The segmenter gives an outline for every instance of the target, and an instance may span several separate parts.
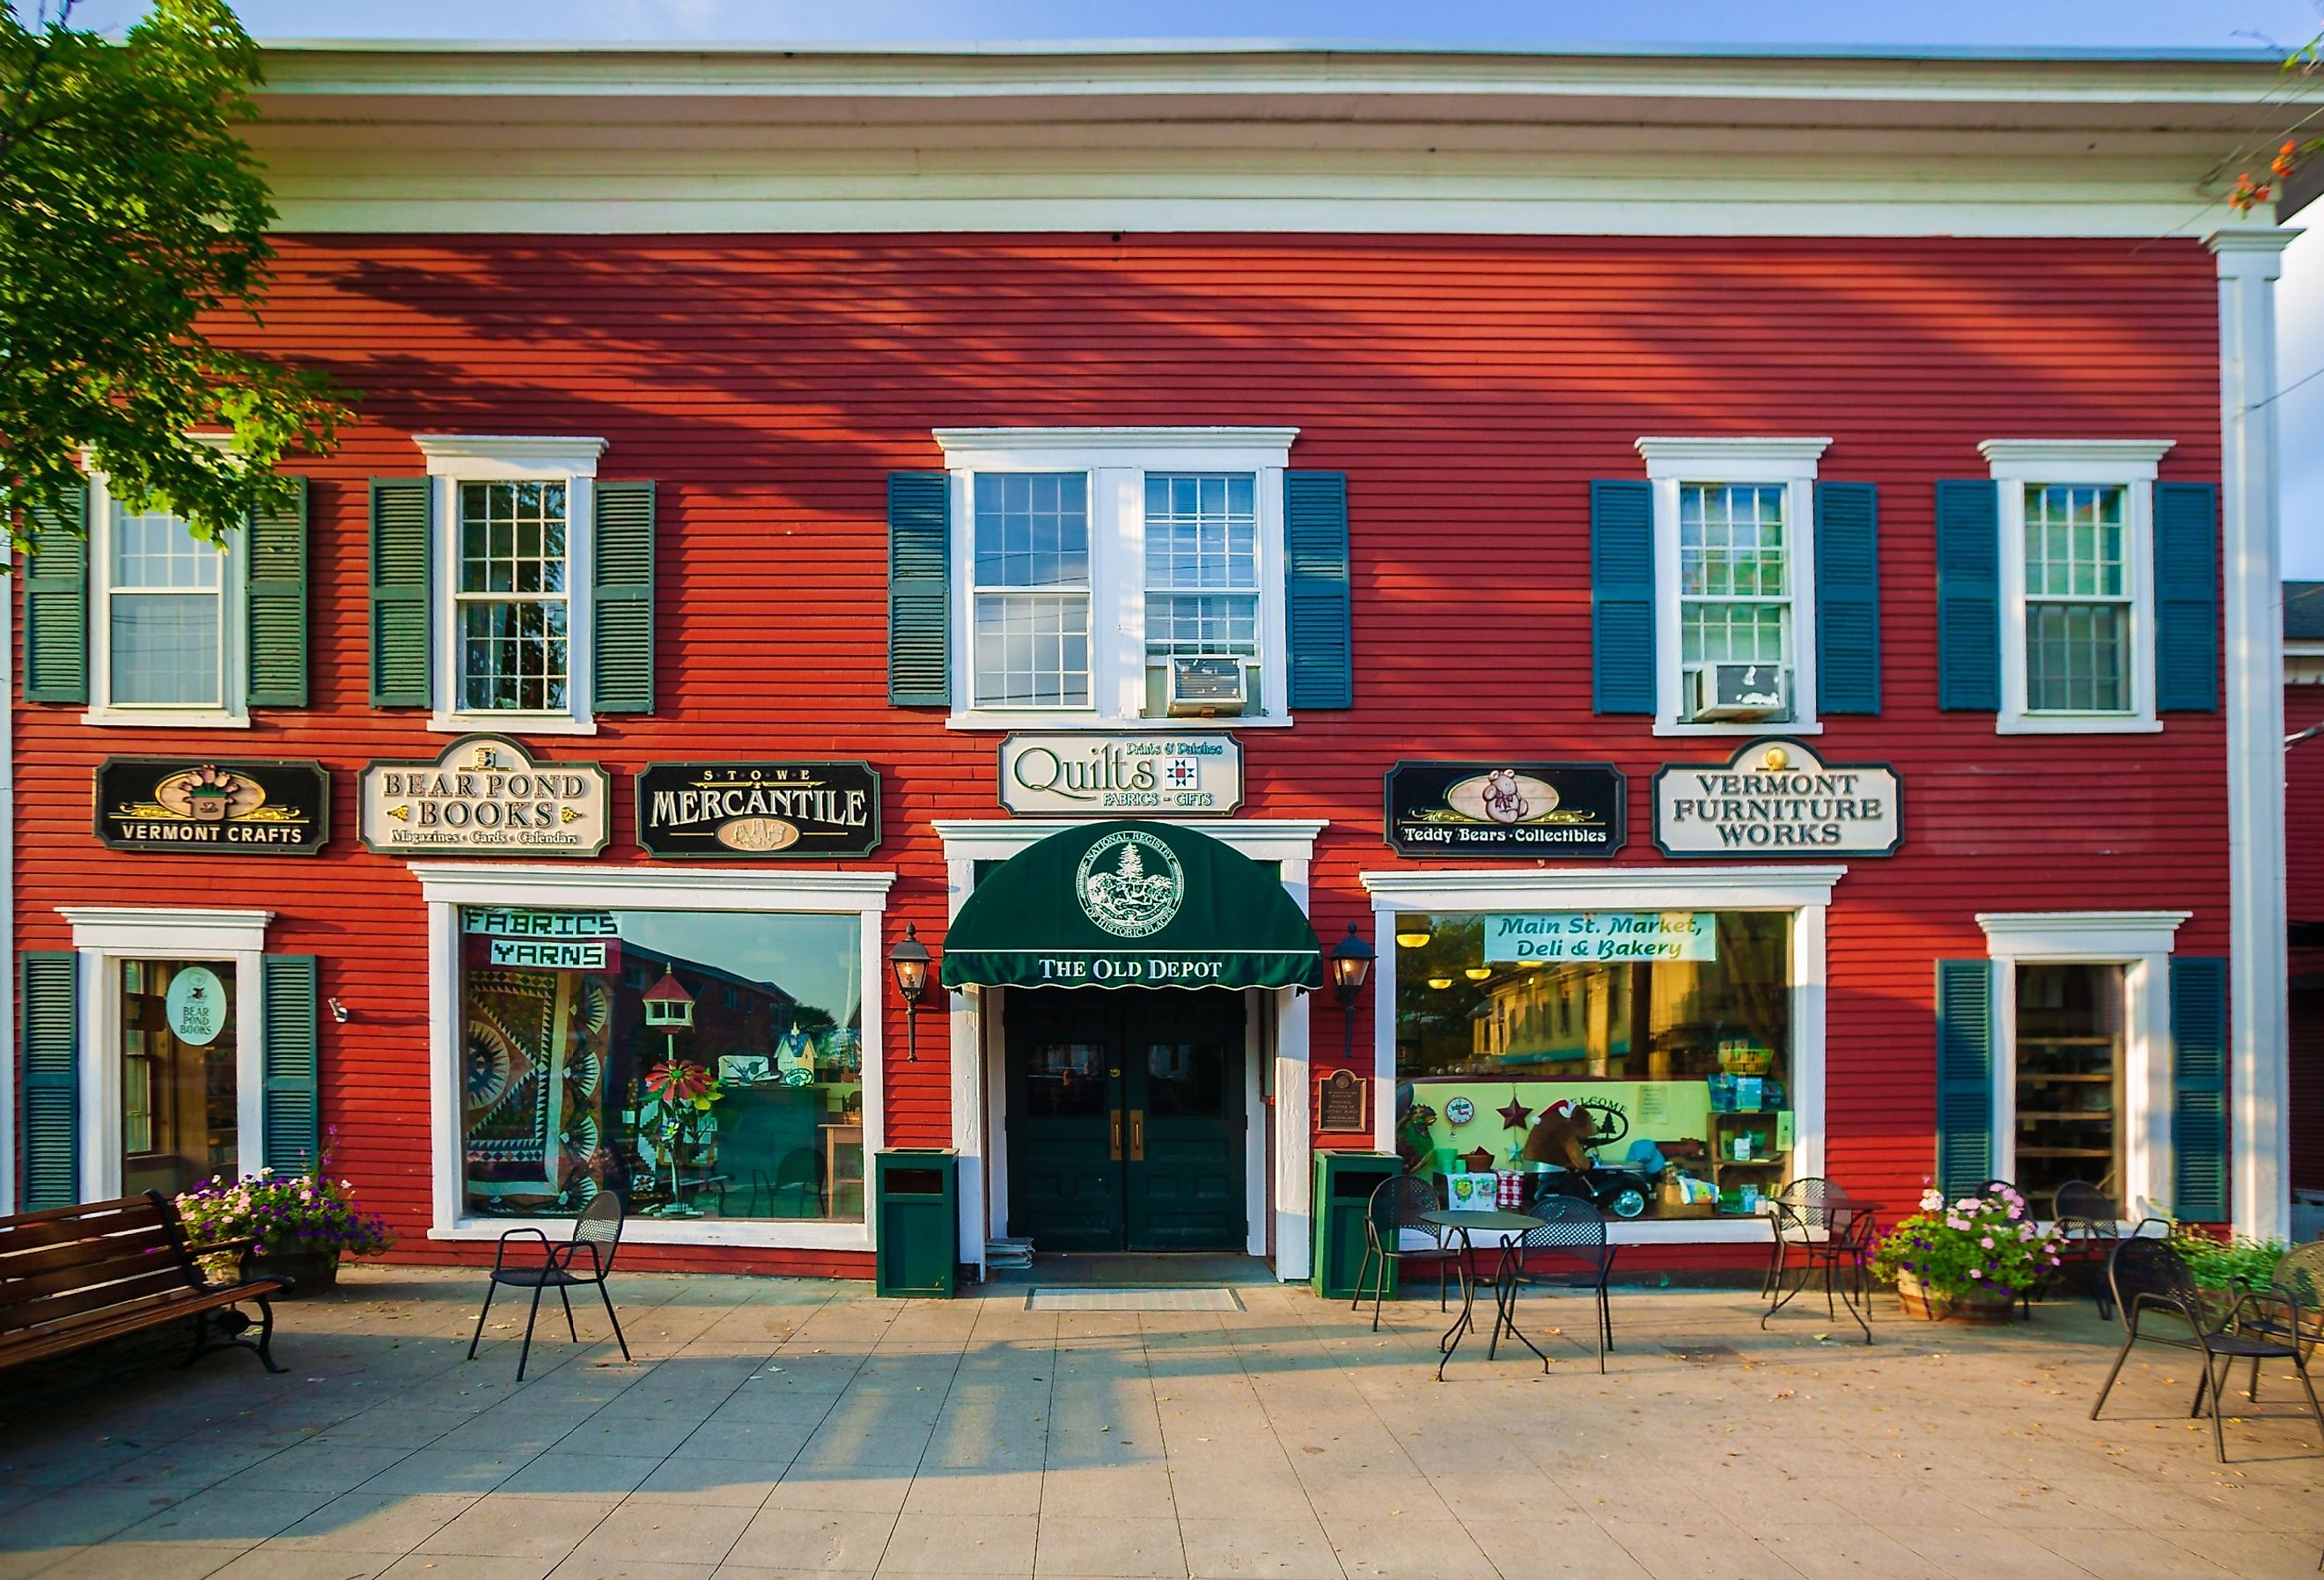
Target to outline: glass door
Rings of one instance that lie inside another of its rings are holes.
[[[2016,968],[2014,1181],[2038,1211],[2046,1215],[2058,1186],[2075,1179],[2093,1184],[2116,1200],[2121,1199],[2124,1097],[2123,968],[2116,964],[2023,964]]]
[[[117,962],[122,1150],[121,1189],[127,1196],[151,1189],[174,1196],[216,1175],[233,1180],[239,1173],[235,967],[231,963],[125,959]]]

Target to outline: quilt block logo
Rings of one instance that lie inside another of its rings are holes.
[[[1098,839],[1082,857],[1076,872],[1076,897],[1085,915],[1096,927],[1113,936],[1127,938],[1146,938],[1166,926],[1176,915],[1185,897],[1185,877],[1176,855],[1158,837],[1138,829],[1122,829]]]

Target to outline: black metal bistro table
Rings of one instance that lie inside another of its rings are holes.
[[[1473,1328],[1473,1297],[1477,1281],[1476,1253],[1472,1232],[1515,1237],[1545,1225],[1543,1220],[1526,1214],[1499,1210],[1463,1210],[1437,1209],[1420,1214],[1421,1220],[1460,1236],[1463,1303],[1460,1312],[1440,1340],[1440,1361],[1435,1377],[1442,1381],[1444,1369],[1462,1335]],[[1501,1279],[1498,1263],[1495,1273],[1496,1325],[1489,1342],[1489,1359],[1497,1356],[1499,1336],[1505,1330],[1542,1360],[1545,1372],[1549,1369],[1549,1358],[1519,1330],[1514,1321],[1515,1281]],[[1504,1261],[1509,1253],[1509,1240],[1505,1237],[1499,1247]]]

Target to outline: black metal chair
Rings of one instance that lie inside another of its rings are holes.
[[[1392,1264],[1400,1271],[1405,1261],[1434,1261],[1439,1270],[1440,1311],[1447,1308],[1448,1277],[1457,1272],[1465,1278],[1459,1250],[1448,1231],[1420,1215],[1443,1207],[1432,1181],[1407,1173],[1382,1182],[1372,1193],[1366,1213],[1366,1249],[1350,1309],[1358,1309],[1369,1286],[1374,1298],[1373,1331],[1379,1328],[1386,1280]],[[1428,1236],[1430,1246],[1407,1250],[1403,1247],[1403,1232],[1407,1229]]]
[[[2133,1345],[2144,1342],[2201,1354],[2204,1369],[2189,1416],[2200,1415],[2208,1398],[2218,1459],[2226,1464],[2221,1398],[2228,1372],[2236,1360],[2291,1360],[2301,1381],[2320,1434],[2324,1437],[2324,1413],[2309,1378],[2301,1345],[2241,1330],[2240,1324],[2251,1295],[2237,1296],[2224,1317],[2217,1317],[2179,1253],[2165,1241],[2135,1236],[2117,1242],[2109,1257],[2108,1276],[2126,1336],[2089,1415],[2096,1419]],[[2143,1326],[2151,1317],[2185,1324],[2188,1336],[2146,1331]]]
[[[624,1207],[617,1190],[602,1188],[576,1218],[570,1238],[562,1247],[551,1243],[543,1231],[528,1225],[502,1234],[467,1358],[474,1360],[496,1289],[503,1285],[531,1289],[532,1295],[516,1378],[523,1380],[543,1289],[555,1287],[558,1292],[572,1340],[579,1342],[567,1292],[573,1286],[594,1285],[598,1289],[625,1361],[632,1360],[607,1286],[623,1229]],[[539,1241],[543,1256],[540,1262],[512,1265],[506,1261],[511,1242],[527,1234]]]
[[[2115,1316],[2109,1291],[2108,1265],[2114,1245],[2121,1237],[2121,1208],[2098,1187],[2083,1181],[2070,1181],[2061,1185],[2053,1196],[2052,1218],[2061,1240],[2061,1266],[2077,1268],[2085,1278],[2100,1319],[2109,1320]]]
[[[1771,1224],[1774,1233],[1769,1262],[1763,1280],[1761,1298],[1771,1298],[1779,1287],[1786,1261],[1786,1240],[1782,1215],[1771,1212]],[[1784,1185],[1770,1203],[1790,1199],[1805,1205],[1815,1200],[1830,1182],[1822,1177],[1801,1177]]]
[[[2324,1339],[2324,1240],[2294,1248],[2277,1262],[2266,1291],[2255,1292],[2249,1298],[2246,1314],[2237,1326],[2244,1334],[2292,1344],[2310,1357]],[[2256,1403],[2260,1362],[2253,1360],[2246,1396]]]
[[[1817,1176],[1792,1181],[1770,1199],[1775,1249],[1769,1278],[1774,1302],[1762,1317],[1760,1326],[1811,1284],[1821,1271],[1829,1316],[1836,1318],[1839,1305],[1844,1302],[1870,1344],[1873,1337],[1863,1308],[1868,1307],[1871,1285],[1870,1261],[1874,1218],[1872,1209],[1834,1181]],[[1782,1271],[1795,1251],[1802,1261],[1800,1282],[1786,1293],[1782,1287]],[[1849,1289],[1843,1292],[1835,1280],[1844,1276]]]
[[[1505,1244],[1499,1270],[1499,1292],[1504,1314],[1522,1284],[1582,1289],[1594,1293],[1596,1307],[1596,1342],[1600,1371],[1604,1373],[1606,1353],[1613,1347],[1608,1286],[1611,1265],[1618,1249],[1608,1244],[1608,1219],[1594,1204],[1574,1197],[1551,1194],[1530,1208],[1531,1215],[1544,1220],[1541,1226],[1525,1232]],[[1550,1267],[1535,1265],[1536,1255],[1550,1259]],[[1497,1318],[1496,1341],[1506,1317]]]

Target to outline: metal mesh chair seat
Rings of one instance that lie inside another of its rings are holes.
[[[2135,1236],[2116,1242],[2108,1261],[2108,1276],[2126,1335],[2089,1414],[2095,1420],[2134,1345],[2145,1343],[2202,1354],[2204,1370],[2189,1416],[2202,1415],[2208,1399],[2217,1457],[2226,1464],[2221,1398],[2228,1371],[2236,1360],[2249,1358],[2254,1362],[2253,1397],[2256,1396],[2256,1365],[2262,1360],[2289,1360],[2295,1368],[2320,1435],[2324,1437],[2324,1413],[2309,1378],[2303,1345],[2246,1329],[2244,1320],[2254,1296],[2239,1296],[2222,1314],[2196,1283],[2181,1255],[2165,1241]],[[2166,1323],[2162,1331],[2149,1331],[2144,1325],[2152,1318]]]
[[[598,1289],[625,1361],[632,1359],[606,1286],[619,1249],[625,1216],[623,1203],[616,1190],[602,1188],[576,1215],[569,1240],[561,1246],[551,1243],[543,1231],[530,1226],[512,1230],[501,1236],[467,1357],[474,1360],[495,1291],[503,1285],[533,1289],[516,1376],[523,1380],[543,1289],[557,1289],[573,1341],[579,1342],[567,1291],[574,1286],[593,1285]],[[528,1236],[539,1243],[540,1261],[508,1262],[511,1243]]]
[[[1461,1270],[1460,1250],[1446,1229],[1427,1221],[1422,1215],[1443,1206],[1433,1182],[1407,1173],[1384,1181],[1373,1191],[1365,1217],[1366,1250],[1350,1309],[1359,1309],[1367,1286],[1373,1289],[1373,1330],[1378,1331],[1386,1282],[1391,1266],[1400,1268],[1404,1261],[1435,1261],[1439,1271],[1440,1310],[1447,1309],[1449,1278]],[[1427,1237],[1428,1245],[1406,1249],[1403,1242],[1406,1230]]]
[[[1608,1281],[1617,1248],[1608,1244],[1606,1216],[1594,1204],[1574,1197],[1553,1195],[1537,1201],[1530,1212],[1544,1222],[1505,1243],[1499,1271],[1504,1303],[1512,1299],[1520,1284],[1558,1285],[1592,1291],[1598,1311],[1595,1335],[1600,1372],[1605,1371],[1605,1354],[1612,1346]]]
[[[2100,1318],[2110,1319],[2114,1315],[2106,1268],[2114,1244],[2120,1237],[2121,1206],[2097,1186],[2080,1181],[2070,1181],[2061,1185],[2052,1198],[2052,1218],[2062,1242],[2060,1251],[2061,1263],[2078,1267],[2085,1278]]]

